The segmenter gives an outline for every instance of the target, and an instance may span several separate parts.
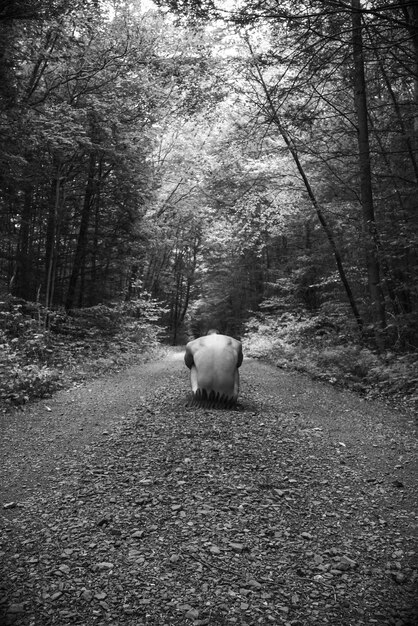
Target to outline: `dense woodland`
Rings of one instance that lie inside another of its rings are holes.
[[[142,331],[149,342],[151,326],[173,345],[214,326],[233,336],[264,337],[288,358],[290,337],[310,335],[317,343],[342,346],[342,360],[354,360],[353,346],[362,356],[359,370],[370,370],[392,359],[403,362],[398,379],[415,367],[418,338],[418,4],[413,0],[262,0],[227,2],[204,0],[169,0],[149,3],[118,1],[5,0],[0,6],[0,290],[4,325],[0,339],[10,365],[22,336],[33,352],[47,354],[51,333],[79,330],[94,318],[111,333],[118,319],[128,316],[136,338]],[[416,374],[408,384],[416,389]]]

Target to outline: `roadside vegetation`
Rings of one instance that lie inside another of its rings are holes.
[[[265,314],[259,313],[249,320],[244,342],[246,355],[268,361],[280,368],[305,372],[315,379],[353,390],[369,398],[376,398],[389,400],[408,410],[416,409],[418,404],[418,355],[413,352],[402,353],[391,351],[379,353],[360,343],[354,328],[351,331],[342,316],[326,314],[309,315],[305,313],[284,312],[280,314]]]
[[[77,310],[67,313],[63,310],[47,311],[42,305],[9,297],[0,302],[0,409],[5,410],[10,407],[22,405],[32,400],[49,396],[58,389],[124,366],[135,360],[146,359],[157,350],[163,350],[159,340],[162,333],[161,327],[155,323],[163,311],[155,301],[144,298],[122,303],[103,305]]]
[[[21,405],[67,384],[125,364],[162,342],[178,345],[214,326],[227,335],[245,337],[246,353],[373,397],[386,395],[413,407],[417,399],[418,299],[418,92],[416,88],[418,3],[404,1],[296,2],[240,2],[227,8],[217,0],[157,0],[153,3],[39,0],[36,4],[26,1],[7,4],[0,26],[0,383],[3,406]]]
[[[59,389],[125,366],[164,351],[168,332],[158,323],[165,310],[155,301],[148,298],[75,310],[67,313],[63,310],[46,310],[42,305],[9,297],[0,302],[0,408],[3,412],[9,408],[23,405],[33,400],[48,397]],[[246,356],[269,362],[280,368],[304,372],[314,378],[330,384],[350,389],[371,398],[388,399],[407,409],[415,409],[418,403],[418,356],[410,351],[403,354],[388,351],[380,354],[359,343],[355,330],[345,325],[341,316],[326,314],[316,315],[288,310],[284,312],[257,313],[246,324],[243,340]]]

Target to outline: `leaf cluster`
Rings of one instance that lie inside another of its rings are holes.
[[[244,340],[245,353],[249,356],[267,360],[281,368],[305,372],[314,378],[337,386],[354,390],[369,398],[382,398],[396,402],[413,411],[418,405],[418,361],[414,353],[401,354],[390,351],[380,354],[359,343],[353,326],[347,325],[347,316],[346,311],[330,305],[314,315],[302,310],[296,316],[291,308],[284,312],[282,301],[273,300],[266,306],[267,312],[258,314],[247,322]],[[270,312],[275,308],[275,313]]]
[[[159,324],[165,308],[146,294],[126,302],[119,302],[71,311],[45,309],[42,305],[11,298],[0,303],[0,316],[2,327],[0,338],[0,403],[2,408],[12,405],[20,405],[37,398],[47,397],[61,387],[89,375],[97,375],[111,368],[118,368],[132,358],[147,354],[157,349],[163,329]]]

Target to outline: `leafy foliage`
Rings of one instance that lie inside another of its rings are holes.
[[[23,404],[33,398],[41,398],[47,396],[60,387],[60,377],[58,371],[47,366],[34,363],[29,363],[25,353],[19,351],[19,346],[17,341],[8,342],[6,334],[2,331],[0,335],[0,386],[1,390],[0,405],[2,401],[13,404]],[[36,345],[38,348],[40,335],[33,337],[32,345]]]
[[[325,0],[315,3],[302,1],[292,4],[242,2],[239,6],[222,12],[226,29],[230,24],[247,26],[242,36],[227,34],[223,51],[235,76],[231,88],[229,123],[213,153],[217,157],[204,181],[211,205],[221,212],[220,225],[227,215],[233,224],[230,248],[239,249],[245,232],[248,251],[260,259],[259,300],[274,295],[274,286],[290,277],[298,282],[300,300],[313,311],[327,302],[348,300],[363,340],[373,347],[409,350],[416,348],[417,327],[416,254],[418,233],[415,220],[418,176],[416,107],[415,60],[417,56],[416,7],[372,3],[373,11],[359,1],[343,7]],[[172,3],[160,1],[178,13],[210,19],[209,5],[201,2]],[[283,170],[288,196],[300,197],[292,215],[283,215],[279,186]],[[226,248],[225,265],[245,293],[248,287],[240,275]],[[215,273],[204,275],[207,293],[213,293],[218,279]],[[360,78],[364,98],[354,106]],[[232,311],[223,305],[220,317],[228,318]],[[365,142],[374,159],[365,158]],[[358,144],[358,129],[364,139]],[[240,300],[234,293],[233,305]],[[357,62],[362,55],[362,68]]]
[[[0,304],[2,328],[0,335],[0,406],[24,404],[32,399],[46,397],[72,380],[79,380],[88,375],[92,376],[111,368],[119,367],[133,358],[143,357],[158,349],[163,328],[157,324],[165,310],[157,302],[146,295],[128,302],[104,305],[72,311],[70,315],[63,310],[48,311],[42,306],[10,298]]]
[[[413,354],[398,355],[393,352],[379,354],[367,347],[358,343],[355,328],[350,329],[346,323],[347,317],[337,310],[328,311],[313,315],[301,310],[297,316],[292,312],[259,314],[247,323],[247,331],[244,339],[245,353],[249,356],[268,360],[280,367],[305,372],[317,379],[358,391],[370,397],[379,397],[394,398],[412,409],[418,405],[418,358]]]
[[[286,359],[300,360],[300,354],[327,324],[342,328],[341,319],[357,318],[357,330],[350,324],[350,348],[343,332],[312,357],[312,373],[321,376],[322,370],[361,387],[365,378],[386,376],[373,351],[379,337],[383,360],[390,350],[401,354],[416,349],[418,321],[416,200],[418,175],[415,73],[417,56],[416,7],[372,2],[355,30],[364,40],[365,103],[372,167],[367,183],[374,204],[368,220],[364,208],[364,172],[360,164],[357,138],[359,115],[353,104],[355,65],[352,34],[357,2],[346,6],[327,2],[242,2],[225,7],[213,1],[157,2],[184,17],[179,21],[163,10],[142,14],[133,3],[77,3],[75,8],[45,0],[38,8],[43,18],[2,24],[7,45],[0,49],[0,100],[0,289],[23,299],[43,303],[22,318],[18,310],[8,312],[6,341],[12,361],[22,357],[19,367],[34,364],[60,369],[53,357],[56,336],[75,338],[67,363],[78,362],[83,350],[95,358],[94,337],[109,348],[145,338],[154,343],[154,326],[162,312],[165,339],[177,344],[214,326],[229,334],[241,336],[247,320],[257,311],[289,314],[297,334],[278,332]],[[145,292],[161,304],[161,311],[144,310]],[[371,285],[381,297],[378,314]]]

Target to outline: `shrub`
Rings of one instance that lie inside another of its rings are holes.
[[[328,347],[318,353],[317,361],[320,368],[326,371],[332,372],[335,375],[339,374],[344,377],[350,377],[356,380],[360,380],[369,376],[370,371],[378,365],[379,361],[378,357],[369,350],[357,345],[337,345],[332,348]]]
[[[52,370],[46,366],[39,367],[37,364],[32,364],[21,367],[15,366],[12,372],[12,376],[8,376],[2,394],[2,400],[18,405],[23,404],[34,398],[40,398],[49,397],[51,394],[62,386],[59,372]]]
[[[353,331],[344,329],[344,316],[334,311],[330,318],[323,314],[313,316],[306,313],[295,315],[290,313],[258,315],[249,320],[244,338],[244,349],[247,356],[266,359],[279,367],[289,368],[304,371],[316,378],[351,388],[371,396],[395,397],[413,408],[418,401],[418,359],[416,354],[401,355],[393,353],[379,355],[361,344]]]
[[[63,309],[47,310],[40,305],[9,298],[0,303],[0,396],[3,405],[22,404],[32,399],[46,397],[68,381],[97,375],[111,368],[121,366],[159,347],[159,338],[163,330],[157,323],[163,310],[161,306],[146,295],[131,302],[119,302],[73,311],[68,315]]]
[[[1,330],[0,335],[0,380],[1,400],[9,404],[22,404],[26,402],[31,398],[47,396],[60,387],[60,377],[58,371],[37,363],[25,364],[25,353],[19,350],[18,340],[12,340],[9,344],[5,332]]]

